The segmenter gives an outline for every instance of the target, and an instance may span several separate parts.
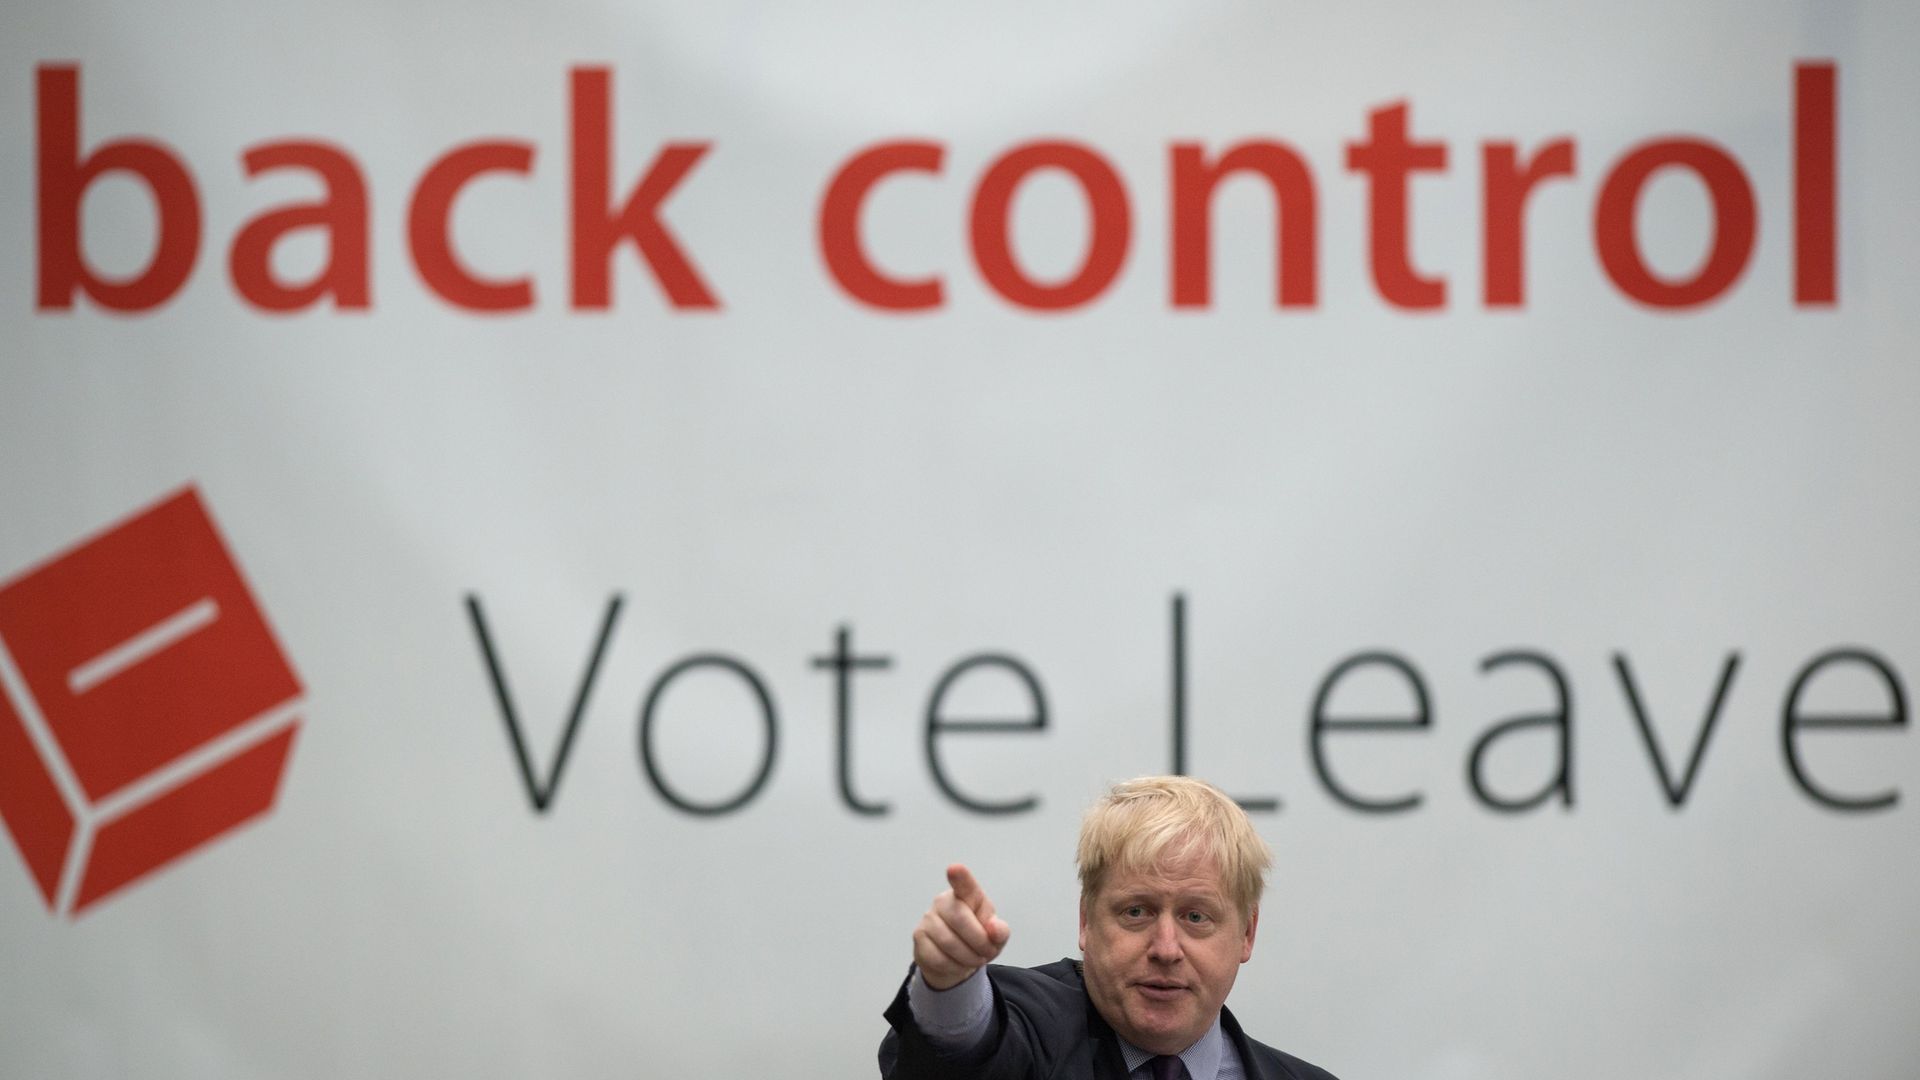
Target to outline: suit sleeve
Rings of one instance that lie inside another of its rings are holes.
[[[1036,1041],[1032,1029],[1021,1015],[1009,1012],[1005,995],[994,987],[992,1017],[987,1035],[966,1051],[942,1050],[917,1024],[908,997],[908,983],[904,982],[885,1014],[891,1029],[880,1044],[878,1059],[883,1080],[1022,1080],[1035,1075]]]

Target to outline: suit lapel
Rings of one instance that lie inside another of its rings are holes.
[[[1085,995],[1084,971],[1083,960],[1072,960],[1072,967],[1075,978],[1080,983],[1086,1003],[1085,1023],[1090,1054],[1088,1080],[1130,1080],[1117,1036],[1098,1011],[1089,995]]]
[[[1096,1080],[1128,1080],[1129,1076],[1117,1036],[1099,1013],[1088,997],[1086,1023],[1092,1059],[1092,1077]]]

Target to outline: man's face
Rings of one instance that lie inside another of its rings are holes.
[[[1228,900],[1214,859],[1206,856],[1168,862],[1144,871],[1114,871],[1096,896],[1082,896],[1079,937],[1088,992],[1100,1014],[1128,1043],[1157,1054],[1174,1054],[1188,1047],[1209,1029],[1233,985],[1239,965],[1250,959],[1259,912],[1244,920]]]

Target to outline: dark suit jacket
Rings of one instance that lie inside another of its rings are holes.
[[[1086,993],[1079,961],[1067,959],[1030,969],[990,965],[998,1037],[964,1058],[940,1054],[919,1030],[912,1015],[905,983],[884,1015],[893,1027],[879,1047],[880,1074],[887,1080],[1126,1080],[1127,1075],[1118,1037],[1099,1014]],[[1248,1038],[1230,1012],[1222,1008],[1222,1027],[1248,1071],[1249,1080],[1335,1080],[1324,1070]]]

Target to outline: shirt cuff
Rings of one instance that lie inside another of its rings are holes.
[[[916,968],[908,983],[908,999],[916,1024],[931,1043],[942,1052],[960,1053],[974,1048],[989,1031],[993,1007],[992,986],[983,969],[977,970],[965,980],[945,990],[933,990]]]

